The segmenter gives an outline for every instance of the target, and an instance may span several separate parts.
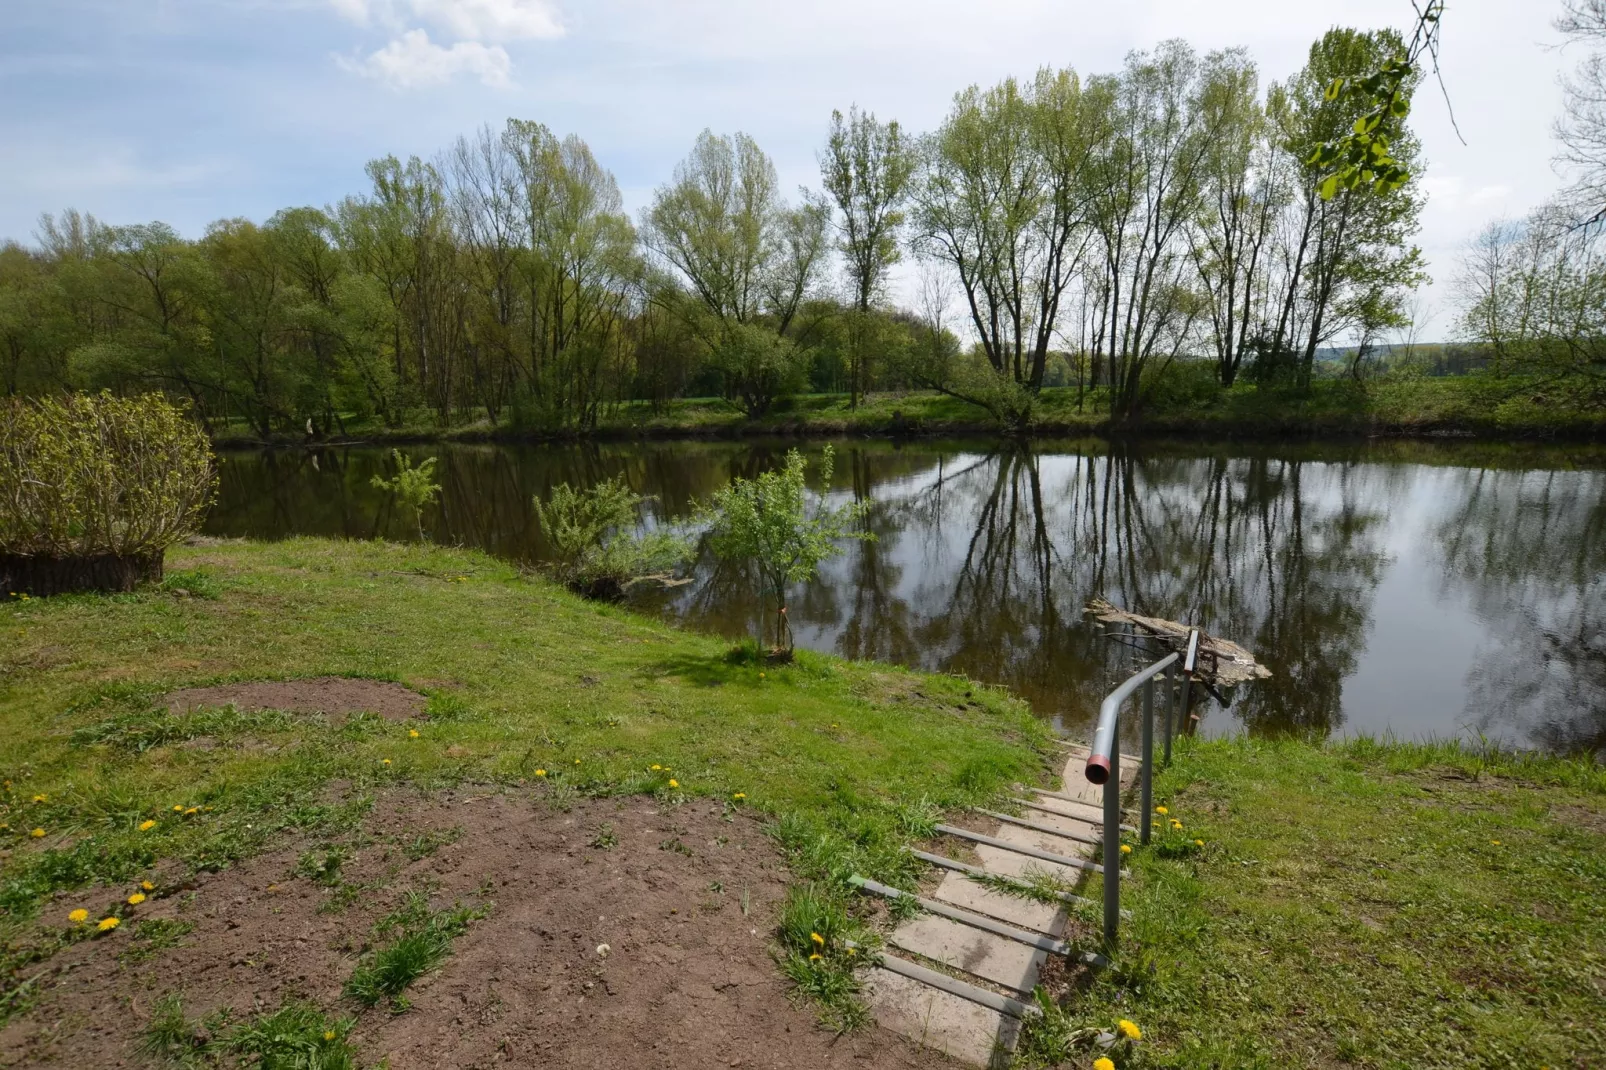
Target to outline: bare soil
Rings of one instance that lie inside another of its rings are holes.
[[[486,790],[430,795],[401,790],[378,800],[331,887],[297,874],[298,858],[315,843],[298,843],[193,881],[152,873],[157,889],[128,922],[108,935],[74,944],[51,959],[37,1002],[0,1032],[0,1066],[118,1067],[151,1065],[137,1047],[156,1000],[177,991],[192,1018],[228,1006],[241,1018],[295,998],[311,1000],[335,1015],[355,1015],[359,1064],[409,1068],[510,1066],[551,1068],[862,1067],[868,1070],[956,1065],[875,1026],[839,1039],[820,1027],[809,1007],[792,1002],[771,957],[772,934],[788,874],[757,819],[703,800],[676,806],[646,796],[555,805],[550,795]],[[409,889],[427,889],[433,907],[489,904],[491,913],[458,938],[445,965],[407,990],[412,1009],[395,1016],[384,1005],[368,1010],[341,995],[377,920],[396,908]],[[126,891],[104,889],[57,898],[41,919],[41,926],[66,925],[69,911],[82,906],[95,918]],[[139,920],[171,918],[194,925],[175,947],[140,957]]]
[[[388,720],[399,721],[421,715],[427,703],[426,696],[397,683],[376,680],[336,677],[319,677],[310,679],[279,681],[260,681],[178,690],[167,694],[165,701],[171,711],[181,713],[197,709],[233,705],[242,710],[268,709],[311,714],[322,713],[336,720],[357,712],[372,712]]]

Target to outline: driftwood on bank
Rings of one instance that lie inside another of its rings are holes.
[[[1195,677],[1213,686],[1227,688],[1243,682],[1270,677],[1272,671],[1257,662],[1251,653],[1236,643],[1206,634],[1201,630]],[[1124,625],[1161,642],[1179,653],[1185,652],[1191,630],[1189,626],[1165,619],[1143,616],[1125,611],[1102,599],[1094,598],[1083,611],[1103,623]]]

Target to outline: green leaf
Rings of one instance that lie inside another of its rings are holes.
[[[1337,193],[1339,186],[1339,176],[1335,173],[1324,180],[1320,187],[1320,195],[1325,200],[1331,200]]]
[[[1325,99],[1329,102],[1336,101],[1345,83],[1344,77],[1337,77],[1328,85],[1325,95]]]

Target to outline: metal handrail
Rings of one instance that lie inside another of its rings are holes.
[[[1140,687],[1144,689],[1140,777],[1140,812],[1137,819],[1140,842],[1147,845],[1151,835],[1155,678],[1165,675],[1164,698],[1164,761],[1170,762],[1173,731],[1175,697],[1169,670],[1180,663],[1179,677],[1183,685],[1182,718],[1187,718],[1192,677],[1196,664],[1201,633],[1192,629],[1185,653],[1172,652],[1133,675],[1105,697],[1084,771],[1089,783],[1103,786],[1104,941],[1107,950],[1114,952],[1120,917],[1119,901],[1121,817],[1120,796],[1121,789],[1119,720],[1122,705]]]

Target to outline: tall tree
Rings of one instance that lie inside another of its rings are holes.
[[[846,119],[840,111],[833,111],[826,149],[821,158],[822,183],[836,204],[840,249],[845,259],[855,312],[849,338],[849,380],[850,408],[856,408],[865,384],[871,307],[879,298],[889,269],[900,257],[898,234],[904,220],[903,206],[914,164],[914,154],[897,121],[880,124],[872,113],[860,112],[855,104]]]

